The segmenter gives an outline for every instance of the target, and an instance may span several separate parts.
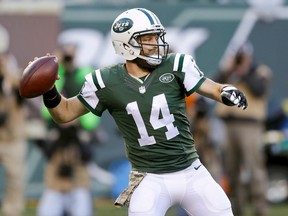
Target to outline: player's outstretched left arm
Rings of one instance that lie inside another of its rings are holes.
[[[233,86],[225,84],[220,84],[212,80],[207,78],[199,88],[197,92],[202,95],[208,97],[224,104],[228,106],[234,106],[236,105],[244,110],[245,109],[247,108],[248,104],[247,100],[243,92],[242,92]]]

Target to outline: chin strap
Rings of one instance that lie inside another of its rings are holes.
[[[162,57],[161,59],[157,58],[156,59],[156,55],[151,55],[153,56],[149,56],[146,61],[147,61],[148,64],[152,65],[152,66],[161,64],[162,62]]]

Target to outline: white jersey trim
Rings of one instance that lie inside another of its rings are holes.
[[[183,83],[187,92],[194,88],[203,77],[204,75],[198,68],[195,61],[191,55],[185,55],[183,63],[182,72],[186,73],[185,74],[184,81]]]
[[[179,53],[178,52],[175,56],[173,68],[173,71],[177,71],[178,70],[179,62],[181,54]]]
[[[105,87],[105,84],[104,83],[99,69],[95,71],[97,80],[100,87],[103,88]]]
[[[80,94],[81,96],[91,108],[95,109],[99,101],[99,99],[95,93],[97,91],[97,87],[95,85],[93,81],[92,73],[91,73],[87,75],[86,76],[85,78],[86,80],[83,86]]]

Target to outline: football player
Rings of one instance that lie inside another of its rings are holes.
[[[132,166],[129,185],[115,201],[116,206],[128,206],[129,216],[164,216],[167,210],[175,204],[181,205],[189,215],[198,216],[229,216],[233,215],[230,202],[223,190],[214,180],[199,159],[186,115],[185,97],[195,92],[230,106],[237,106],[243,109],[247,108],[247,102],[243,92],[230,85],[217,83],[206,77],[198,67],[192,56],[178,53],[168,53],[169,45],[164,41],[165,30],[158,18],[153,12],[143,8],[134,8],[124,12],[117,17],[112,25],[111,32],[112,42],[116,53],[124,57],[127,62],[95,70],[86,76],[86,80],[79,94],[71,98],[66,98],[59,93],[55,86],[43,95],[44,102],[55,121],[59,123],[67,123],[90,111],[99,117],[106,109],[112,115],[121,132],[124,139],[128,158]]]

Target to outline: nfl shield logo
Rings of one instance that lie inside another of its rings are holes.
[[[143,94],[147,91],[146,90],[145,86],[141,86],[140,88],[139,86],[139,91],[142,95]]]

